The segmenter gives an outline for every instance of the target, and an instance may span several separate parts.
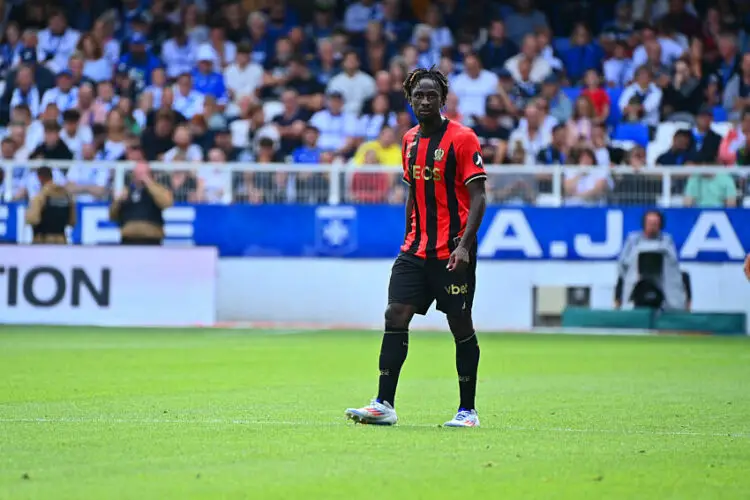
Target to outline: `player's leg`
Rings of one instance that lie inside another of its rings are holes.
[[[473,427],[480,426],[475,407],[477,376],[480,352],[471,314],[475,287],[475,258],[470,266],[462,272],[451,272],[445,269],[445,265],[436,266],[432,273],[434,288],[441,287],[436,291],[437,301],[437,308],[446,314],[449,326],[455,342],[456,356],[456,368],[459,382],[460,402],[456,416],[444,425],[454,427]]]
[[[379,372],[378,396],[369,405],[362,408],[351,408],[346,411],[346,416],[357,422],[387,425],[395,424],[397,419],[394,407],[395,395],[401,370],[408,354],[409,334],[409,325],[415,313],[425,314],[433,298],[427,295],[429,290],[424,267],[419,261],[407,256],[400,256],[394,264],[389,285],[389,303],[385,312],[385,326],[379,358]]]

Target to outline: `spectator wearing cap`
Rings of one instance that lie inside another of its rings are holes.
[[[318,144],[321,149],[343,155],[351,153],[356,143],[354,138],[357,122],[357,115],[344,110],[344,96],[338,91],[328,92],[327,107],[313,114],[309,122],[313,126],[320,131]]]
[[[368,22],[375,20],[379,21],[383,19],[383,10],[382,5],[374,0],[360,0],[350,4],[347,8],[344,15],[344,27],[347,32],[354,34],[362,34],[366,29]]]
[[[62,127],[55,121],[45,121],[43,125],[44,129],[43,141],[32,153],[30,157],[32,159],[74,160],[74,155],[61,138],[60,132]]]
[[[473,120],[473,117],[478,117],[482,116],[485,110],[486,97],[496,92],[498,84],[498,78],[494,73],[482,68],[481,62],[479,58],[476,54],[472,53],[464,59],[464,71],[456,77],[453,82],[452,89],[458,98],[459,102],[459,112],[463,115],[465,120]]]
[[[529,34],[522,39],[521,52],[508,60],[505,65],[512,75],[517,81],[520,77],[519,64],[522,59],[528,59],[531,63],[530,79],[535,83],[539,83],[552,73],[552,69],[549,63],[540,54],[537,40],[535,34]]]
[[[18,69],[16,76],[16,86],[11,95],[10,106],[11,109],[21,104],[28,105],[32,118],[36,118],[40,114],[41,96],[39,89],[35,86],[33,69],[29,65],[25,65]]]
[[[729,113],[729,116],[732,121],[738,120],[742,110],[750,106],[750,53],[745,53],[742,57],[739,72],[731,77],[724,89],[722,98],[723,106]]]
[[[692,146],[698,156],[714,164],[717,160],[720,146],[723,138],[717,133],[712,130],[711,125],[713,121],[713,109],[709,106],[703,105],[699,110],[695,120],[695,125],[692,129]]]
[[[349,51],[345,53],[342,63],[343,72],[332,79],[328,84],[327,89],[329,93],[334,92],[340,93],[344,99],[344,111],[350,113],[359,114],[365,101],[375,95],[375,80],[369,75],[360,70],[360,64],[359,57],[355,51]]]
[[[197,66],[193,72],[193,89],[204,96],[212,96],[216,101],[217,105],[223,109],[228,102],[228,95],[224,80],[223,74],[214,70],[214,63],[216,56],[215,50],[209,44],[205,44],[198,48],[197,58]]]
[[[50,14],[48,28],[39,32],[39,40],[38,49],[44,56],[43,62],[53,71],[59,72],[67,68],[69,59],[75,50],[80,37],[80,33],[68,27],[68,23],[64,13],[59,10],[55,10]]]
[[[197,114],[202,113],[204,106],[204,95],[193,88],[193,81],[191,73],[184,73],[178,77],[176,84],[173,86],[174,96],[174,100],[171,108],[176,111],[189,120]]]
[[[55,87],[46,91],[42,98],[41,107],[42,111],[51,103],[55,103],[61,113],[69,109],[77,107],[78,93],[78,88],[73,87],[72,73],[68,70],[63,70],[57,76],[57,83]]]
[[[659,121],[659,114],[662,97],[662,91],[652,80],[652,74],[649,68],[645,67],[639,67],[635,75],[635,80],[632,84],[625,88],[620,97],[618,104],[626,120],[643,123],[652,126],[656,126]]]
[[[161,58],[166,68],[166,73],[169,79],[177,78],[182,73],[191,71],[195,65],[196,61],[196,57],[197,47],[193,41],[187,37],[184,26],[176,24],[173,28],[173,36],[164,42],[161,52]]]
[[[235,103],[245,96],[251,96],[255,98],[259,89],[262,85],[263,81],[263,67],[251,59],[252,47],[247,43],[240,43],[237,47],[237,55],[235,60],[228,65],[224,71],[224,79],[230,99]]]
[[[496,19],[491,22],[489,29],[487,42],[483,45],[479,51],[480,58],[484,67],[492,71],[496,71],[503,67],[507,61],[518,53],[518,46],[506,36],[506,31],[505,24],[501,19]]]
[[[118,69],[119,71],[126,70],[130,77],[135,83],[137,90],[143,90],[147,86],[151,84],[151,74],[154,69],[162,66],[161,61],[146,47],[147,41],[145,35],[135,32],[129,39],[128,52],[122,55]]]

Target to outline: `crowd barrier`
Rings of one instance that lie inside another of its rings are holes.
[[[203,186],[203,191],[191,194],[178,190],[177,201],[217,204],[388,204],[403,205],[407,191],[401,181],[402,171],[401,166],[354,166],[347,164],[302,165],[292,164],[151,162],[151,166],[157,173],[159,180],[167,184],[171,181],[169,173],[181,172]],[[565,180],[578,173],[591,173],[593,168],[597,179],[602,173],[608,180],[607,192],[598,199],[584,203],[589,206],[654,205],[665,207],[681,207],[685,205],[687,184],[692,176],[699,180],[703,176],[719,173],[730,174],[736,183],[738,206],[750,205],[750,192],[746,181],[750,173],[750,167],[698,166],[664,166],[635,169],[631,167],[593,167],[526,165],[491,165],[486,167],[488,175],[488,199],[491,204],[505,204],[556,207],[583,204],[576,197],[565,192]],[[11,201],[28,170],[45,164],[66,171],[74,166],[79,171],[89,169],[110,170],[110,193],[119,193],[126,185],[133,162],[92,162],[39,160],[23,162],[0,161],[5,179],[13,179],[3,183],[0,192],[4,201]]]

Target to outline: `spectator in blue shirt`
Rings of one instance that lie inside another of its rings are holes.
[[[205,96],[210,96],[214,97],[218,106],[223,110],[228,101],[228,95],[223,75],[212,70],[216,56],[214,49],[208,45],[203,45],[198,49],[197,58],[197,68],[193,73],[193,89]]]
[[[299,19],[297,15],[293,10],[289,8],[285,0],[274,0],[271,4],[268,10],[268,22],[267,27],[269,36],[274,39],[284,36],[288,36],[289,32],[292,28],[300,25]]]
[[[320,134],[317,128],[311,125],[307,125],[302,135],[303,145],[295,149],[292,154],[293,162],[299,164],[316,164],[320,163],[323,152],[317,145],[318,139]]]
[[[329,181],[326,173],[300,172],[295,179],[296,185],[296,198],[298,202],[307,203],[326,203],[328,200]],[[303,134],[303,145],[295,150],[292,154],[293,162],[299,164],[311,164],[330,163],[331,157],[330,153],[325,153],[319,148],[317,144],[320,133],[314,126],[307,125]]]
[[[133,79],[137,88],[142,89],[151,84],[151,77],[153,70],[162,67],[162,64],[158,57],[146,48],[147,39],[142,33],[135,33],[129,40],[129,51],[121,57],[119,68],[126,69],[131,79]]]
[[[587,27],[584,24],[580,23],[574,27],[571,39],[571,47],[561,53],[561,58],[569,79],[572,84],[577,84],[583,77],[586,71],[593,69],[600,70],[604,56],[603,51],[600,46],[595,43],[591,40],[591,35]]]
[[[518,53],[518,46],[512,41],[506,37],[505,25],[502,20],[493,20],[490,26],[488,40],[481,48],[479,53],[483,66],[492,71],[496,71],[504,67],[506,61]]]
[[[252,58],[254,62],[264,66],[273,56],[275,40],[269,35],[267,25],[268,21],[266,15],[259,11],[254,11],[249,17],[250,42],[253,48]]]

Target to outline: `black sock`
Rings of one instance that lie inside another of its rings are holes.
[[[396,390],[401,369],[407,356],[408,348],[408,330],[386,330],[383,337],[379,360],[379,367],[380,371],[378,395],[377,399],[382,403],[387,402],[395,407],[394,403]]]
[[[462,340],[456,340],[456,366],[459,380],[460,398],[460,408],[464,410],[471,410],[475,409],[475,401],[478,367],[480,355],[480,351],[476,335],[472,334],[471,336]]]

